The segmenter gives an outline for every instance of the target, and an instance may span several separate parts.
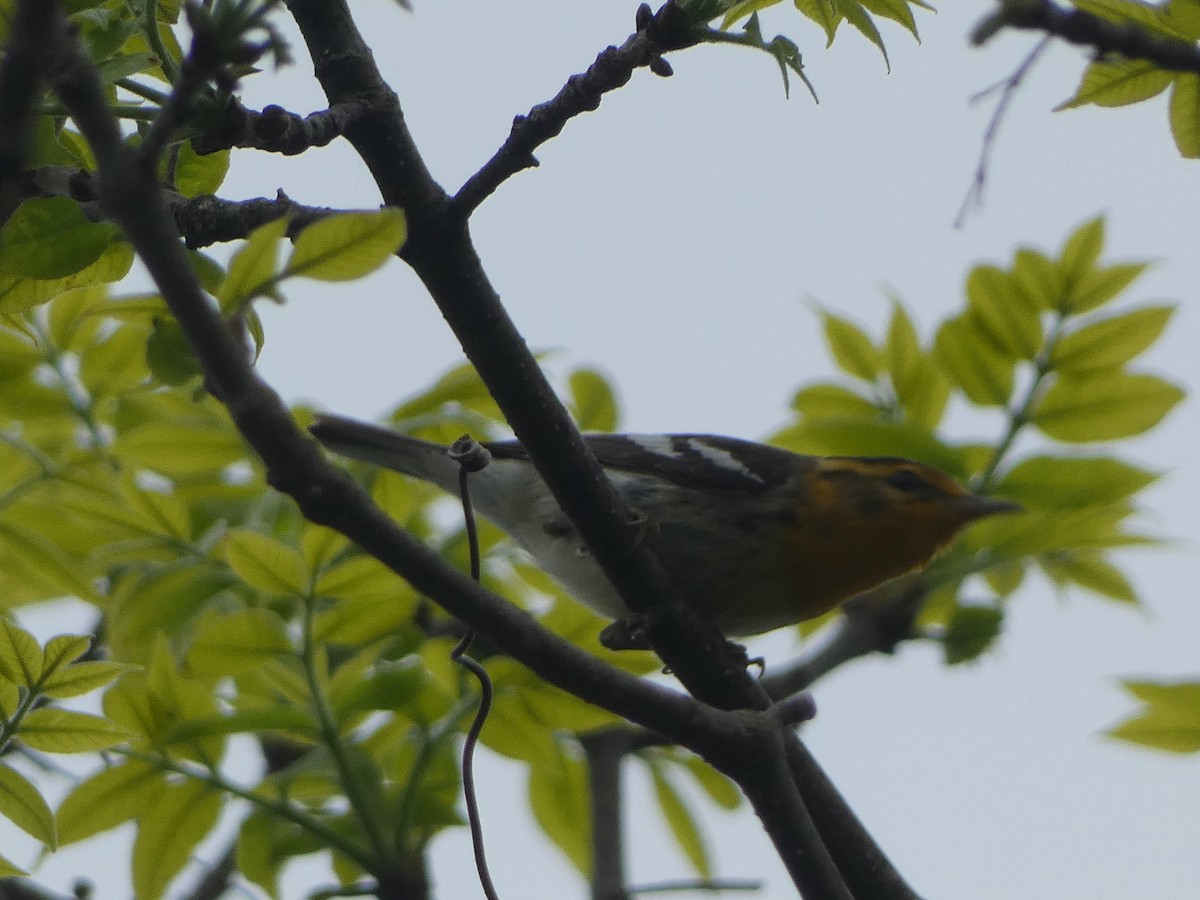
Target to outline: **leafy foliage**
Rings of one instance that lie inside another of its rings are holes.
[[[50,850],[134,822],[133,881],[138,897],[162,896],[235,798],[247,811],[238,826],[237,864],[245,877],[275,897],[282,868],[297,856],[325,853],[344,887],[412,859],[442,830],[460,826],[457,748],[476,697],[447,659],[451,623],[385,568],[275,495],[223,409],[204,389],[198,362],[159,296],[111,297],[107,288],[128,274],[133,254],[118,232],[67,197],[27,199],[0,230],[0,607],[6,612],[72,595],[90,604],[103,620],[104,655],[91,658],[87,636],[59,635],[41,645],[10,618],[0,619],[0,751],[14,740],[46,753],[105,753],[53,812],[36,786],[14,767],[0,762],[0,813]],[[821,313],[827,344],[848,381],[806,385],[794,395],[795,419],[775,441],[808,453],[898,453],[926,460],[1028,508],[1024,517],[984,523],[930,571],[921,626],[942,641],[950,663],[974,658],[999,638],[1006,604],[1033,567],[1054,581],[1129,603],[1137,594],[1111,557],[1114,549],[1150,540],[1128,528],[1136,497],[1157,476],[1100,448],[1078,456],[1056,445],[1108,442],[1150,430],[1181,399],[1177,386],[1129,367],[1163,333],[1173,309],[1160,305],[1106,311],[1145,267],[1100,264],[1104,224],[1095,220],[1073,235],[1057,258],[1022,249],[1008,268],[981,265],[968,278],[966,307],[925,342],[900,302],[880,340],[830,310]],[[510,660],[485,656],[497,697],[483,743],[528,767],[530,805],[546,833],[580,871],[590,869],[589,800],[578,735],[614,724],[612,717],[550,687]],[[407,237],[401,210],[332,215],[301,231],[279,218],[243,238],[227,268],[196,252],[191,263],[233,331],[263,345],[255,302],[281,299],[288,277],[352,281],[387,263]],[[182,3],[72,0],[72,19],[106,80],[114,113],[132,123],[154,121],[180,78],[183,55],[174,33]],[[398,404],[388,419],[408,433],[446,443],[466,429],[484,438],[502,432],[497,407],[475,372],[464,365]],[[485,585],[520,603],[553,631],[599,654],[599,621],[484,528]],[[680,784],[691,782],[724,809],[740,802],[734,786],[697,758],[668,748],[642,752],[668,828],[699,875],[710,874],[709,853]],[[446,521],[428,487],[354,466],[380,507],[456,565],[466,567],[464,529]],[[229,86],[224,76],[200,91],[197,119],[173,134],[158,173],[184,198],[217,190],[229,166],[229,152],[201,153],[196,144],[206,117],[220,114]],[[192,26],[247,60],[234,77],[265,51],[284,59],[285,49],[268,16],[272,2],[195,5]],[[757,14],[779,0],[683,0],[695,22],[722,21],[710,36],[762,48],[807,84],[796,42],[762,36]],[[795,9],[820,27],[828,45],[845,22],[884,51],[877,19],[893,20],[916,37],[916,0],[796,0]],[[1173,85],[1172,122],[1183,147],[1197,87],[1185,77],[1097,68],[1079,102],[1132,102]],[[93,170],[91,150],[50,99],[33,133],[30,165]],[[1132,689],[1150,710],[1114,734],[1189,750],[1174,719],[1191,693]],[[610,431],[619,425],[612,389],[599,373],[583,368],[568,375],[563,390],[581,428]],[[951,439],[940,428],[952,401],[995,411],[1002,425],[989,444]],[[230,779],[227,766],[232,736],[252,736],[261,750],[264,772],[253,785]],[[637,674],[657,668],[648,653],[605,657]],[[103,689],[101,716],[61,702]],[[1015,438],[1039,432],[1047,445],[1017,457]],[[0,857],[0,878],[23,871]],[[290,233],[293,247],[281,265],[281,242]],[[979,602],[978,582],[995,597]]]
[[[1045,444],[1018,456],[1017,438],[1031,431],[1060,444],[1088,445],[1136,436],[1154,427],[1184,396],[1180,388],[1164,379],[1130,368],[1168,324],[1174,308],[1158,304],[1111,312],[1106,308],[1144,271],[1144,264],[1102,264],[1104,225],[1098,218],[1076,230],[1055,259],[1029,248],[1018,250],[1010,266],[978,265],[966,279],[967,308],[940,324],[932,341],[923,346],[904,307],[897,301],[887,333],[877,344],[857,325],[826,310],[820,313],[832,357],[851,383],[820,383],[800,389],[793,402],[797,420],[775,436],[775,442],[802,452],[825,454],[900,454],[931,463],[970,483],[977,490],[1022,502],[1026,512],[979,523],[925,574],[931,596],[920,618],[929,635],[942,639],[948,663],[974,659],[999,637],[1006,601],[1033,566],[1060,587],[1074,586],[1119,602],[1136,603],[1135,590],[1112,559],[1113,550],[1154,540],[1128,528],[1136,495],[1155,480],[1155,474],[1106,453],[1083,456]],[[954,399],[997,412],[996,438],[984,444],[953,439],[939,430],[947,405]],[[981,605],[972,576],[979,576],[995,596],[989,605]]]
[[[1170,89],[1169,125],[1178,150],[1184,158],[1200,158],[1200,76],[1193,73],[1169,71],[1158,68],[1153,62],[1117,57],[1100,57],[1088,65],[1074,96],[1060,105],[1060,110],[1091,104],[1103,107],[1118,107],[1146,101]],[[1075,7],[1113,22],[1129,24],[1152,35],[1192,42],[1200,41],[1200,17],[1192,0],[1170,0],[1154,5],[1134,0],[1072,0]]]

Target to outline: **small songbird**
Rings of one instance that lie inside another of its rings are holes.
[[[969,523],[985,516],[1018,510],[1018,504],[969,492],[942,471],[917,462],[895,457],[815,457],[729,437],[690,434],[648,435],[588,434],[584,438],[632,513],[644,522],[647,538],[683,599],[705,612],[728,637],[750,636],[817,617],[851,597],[925,565]],[[629,613],[585,547],[518,442],[485,443],[493,458],[486,468],[470,476],[471,497],[478,512],[508,534],[574,597],[608,618],[621,619]],[[322,444],[339,454],[399,471],[458,494],[459,468],[443,447],[386,428],[322,414],[309,429]]]

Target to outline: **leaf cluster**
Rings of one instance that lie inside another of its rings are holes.
[[[1113,310],[1111,305],[1145,269],[1144,263],[1103,263],[1104,224],[1097,218],[1073,233],[1055,258],[1028,247],[1018,250],[1009,266],[979,265],[967,275],[965,309],[940,323],[931,340],[923,344],[903,304],[896,300],[887,333],[878,343],[852,322],[829,311],[821,311],[826,340],[836,363],[852,382],[823,382],[803,387],[794,398],[795,421],[774,436],[777,443],[808,454],[903,455],[935,465],[983,492],[1020,502],[1024,513],[980,522],[925,574],[929,597],[918,620],[928,635],[942,640],[949,663],[975,658],[999,636],[1006,603],[1034,567],[1062,589],[1071,585],[1122,603],[1137,603],[1137,593],[1112,556],[1119,548],[1155,543],[1155,539],[1131,529],[1138,494],[1159,476],[1108,451],[1110,444],[1151,430],[1184,396],[1179,386],[1135,367],[1138,358],[1158,339],[1173,315],[1173,306],[1152,303]],[[954,439],[945,434],[941,424],[952,401],[991,412],[997,431],[986,441]]]

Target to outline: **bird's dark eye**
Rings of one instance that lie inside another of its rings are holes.
[[[916,473],[908,469],[899,469],[890,474],[886,479],[888,484],[892,487],[908,493],[916,492],[928,486],[927,482]]]

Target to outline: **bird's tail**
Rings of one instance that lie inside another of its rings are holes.
[[[446,448],[440,445],[404,435],[394,430],[334,415],[319,414],[308,430],[327,448],[338,454],[398,471],[433,483],[452,493],[457,491],[458,465],[446,454]]]

